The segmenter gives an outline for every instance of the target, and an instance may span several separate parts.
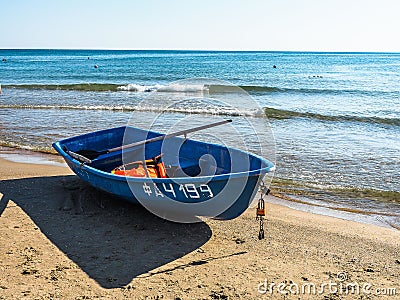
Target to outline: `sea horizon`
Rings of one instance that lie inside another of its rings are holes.
[[[41,48],[29,48],[31,47],[23,48],[6,47],[0,49],[0,51],[9,51],[7,50],[18,51],[30,50],[34,51],[37,50],[52,51],[56,50],[65,51],[134,51],[175,52],[240,52],[273,53],[300,53],[321,54],[325,53],[332,54],[400,54],[400,51],[347,51],[345,50],[341,51],[319,50],[273,50],[251,49],[185,49],[180,48],[172,49],[140,48],[78,48],[49,48],[45,47]]]

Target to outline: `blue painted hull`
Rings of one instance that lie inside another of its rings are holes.
[[[163,135],[155,132],[150,132],[131,127],[120,127],[86,134],[56,142],[52,145],[63,157],[69,166],[82,180],[99,189],[115,195],[133,203],[139,203],[158,215],[171,220],[179,220],[183,222],[189,222],[194,215],[226,220],[238,217],[248,208],[256,193],[260,182],[265,174],[274,170],[274,164],[258,156],[235,149],[213,144],[175,137],[168,140],[146,144],[141,155],[147,159],[164,152],[163,160],[166,165],[170,163],[174,170],[180,170],[184,176],[165,178],[140,178],[115,175],[109,172],[114,168],[126,162],[126,154],[119,151],[103,155],[93,161],[92,165],[83,164],[69,155],[66,150],[75,152],[84,149],[89,149],[99,151],[120,146],[124,144]],[[214,165],[214,170],[211,175],[203,174],[201,162],[207,155],[212,158]],[[137,153],[128,151],[134,161]],[[179,144],[179,150],[174,149]],[[178,153],[175,157],[171,153]]]

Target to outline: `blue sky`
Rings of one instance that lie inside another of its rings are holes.
[[[0,48],[115,49],[173,49],[210,50],[270,50],[307,51],[377,51],[400,52],[400,0],[394,0],[212,0],[180,0],[144,0],[140,1],[116,0],[112,1],[94,0],[34,0],[1,0],[0,23],[1,33]]]

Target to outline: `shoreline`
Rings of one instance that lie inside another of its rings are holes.
[[[39,165],[8,161],[0,158],[0,300],[26,297],[34,299],[87,299],[91,298],[112,299],[273,299],[284,296],[277,291],[263,286],[265,282],[277,284],[291,282],[299,285],[314,284],[318,287],[329,282],[344,283],[370,284],[374,289],[370,291],[374,296],[380,288],[400,293],[400,255],[400,232],[394,229],[359,223],[292,209],[278,204],[266,203],[265,240],[257,239],[258,227],[254,210],[250,209],[238,218],[228,221],[207,220],[194,224],[179,224],[166,221],[152,215],[140,206],[118,201],[82,184],[67,167],[51,165]],[[338,292],[326,290],[320,296],[334,297],[328,299],[340,299]],[[302,294],[301,299],[315,299],[315,294]],[[289,295],[288,299],[298,299],[298,295]],[[390,295],[378,299],[395,299]]]
[[[331,217],[366,224],[389,228],[400,229],[400,224],[395,224],[390,221],[385,219],[386,215],[381,215],[377,213],[365,213],[354,211],[349,211],[337,209],[316,204],[299,201],[286,197],[281,197],[278,195],[271,193],[265,200],[267,203],[279,205],[299,211],[311,213],[323,216]],[[38,165],[48,165],[69,168],[63,159],[57,155],[32,151],[25,149],[12,148],[3,146],[0,146],[0,159],[2,159],[17,163],[22,163]],[[252,204],[250,209],[256,206],[256,200],[258,196],[256,196]]]
[[[47,165],[62,166],[67,167],[67,165],[61,157],[57,155],[53,154],[40,152],[36,151],[32,151],[27,149],[14,148],[2,146],[0,146],[0,158],[10,161],[15,162],[40,165]]]

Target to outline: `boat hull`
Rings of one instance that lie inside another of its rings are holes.
[[[91,165],[84,164],[69,155],[67,150],[76,151],[83,149],[93,149],[100,150],[115,147],[123,143],[127,130],[134,141],[156,136],[161,134],[154,132],[149,132],[130,127],[120,127],[92,133],[56,142],[52,145],[63,157],[75,174],[94,187],[119,197],[129,202],[142,205],[160,217],[179,222],[191,222],[199,216],[209,217],[224,220],[232,219],[241,215],[250,205],[265,174],[274,170],[273,164],[258,156],[234,149],[228,149],[222,146],[177,138],[171,139],[170,144],[174,145],[179,144],[179,158],[166,158],[167,161],[174,160],[180,168],[190,173],[199,168],[199,160],[205,155],[211,155],[220,171],[210,175],[187,176],[166,178],[144,178],[128,177],[111,174],[110,169],[124,161],[122,152],[105,155],[97,160]],[[146,145],[145,154],[146,158],[159,154],[162,149],[166,153],[172,153],[168,149],[164,149],[161,142]],[[237,172],[228,172],[229,168],[237,169],[231,161],[239,161],[246,158],[249,163],[249,170],[236,170]],[[142,136],[146,132],[146,137]]]

